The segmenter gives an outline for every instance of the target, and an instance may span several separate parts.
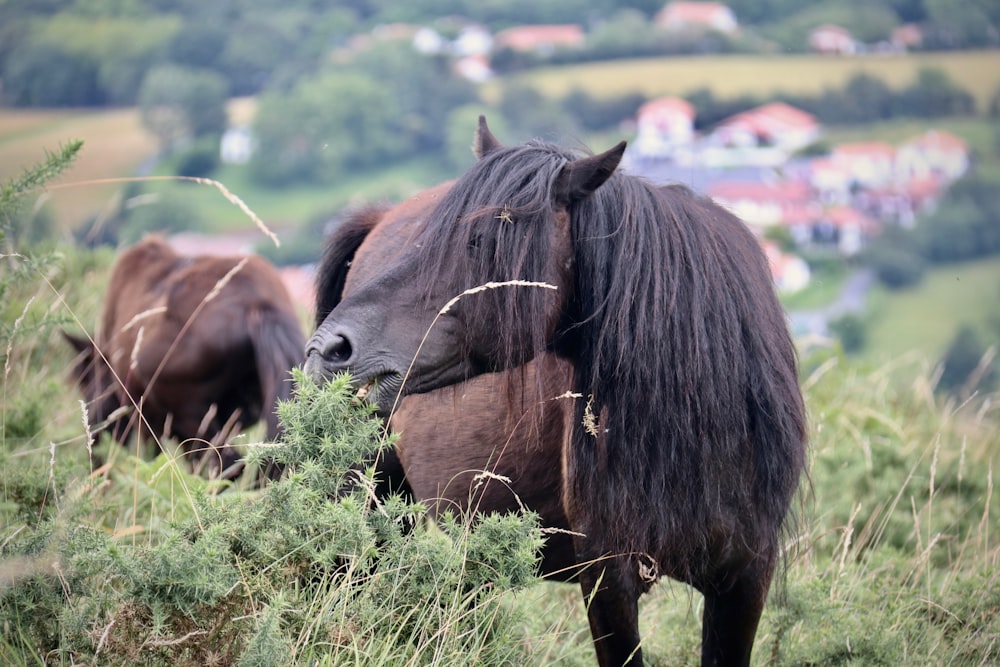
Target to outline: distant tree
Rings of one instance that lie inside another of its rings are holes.
[[[696,109],[695,128],[701,130],[712,127],[722,120],[730,116],[752,108],[761,104],[763,99],[748,95],[721,99],[716,97],[710,88],[706,87],[697,89],[686,95],[686,98]]]
[[[996,359],[987,349],[974,329],[968,325],[962,325],[953,337],[941,362],[942,368],[938,388],[959,396],[974,390],[991,391],[996,387],[998,373]]]
[[[184,150],[177,158],[177,162],[174,171],[178,176],[195,177],[206,177],[212,174],[220,165],[219,142],[215,134],[197,140]]]
[[[170,65],[163,65],[150,70],[143,82],[139,95],[140,113],[144,126],[158,137],[162,150],[169,152],[186,141],[209,135],[221,135],[227,124],[226,106],[227,88],[224,80],[217,74],[211,71]]]
[[[227,37],[223,51],[220,57],[220,66],[230,85],[232,95],[250,95],[261,91],[269,82],[274,70],[294,56],[296,49],[295,34],[289,34],[267,19],[267,15],[257,15],[237,22],[227,33]]]
[[[54,107],[77,106],[92,106],[104,104],[106,97],[98,82],[98,66],[95,61],[72,54],[60,46],[41,41],[28,44],[22,49],[11,54],[3,72],[3,93],[17,106],[45,106]]]
[[[846,84],[842,93],[843,97],[851,103],[852,109],[849,115],[843,122],[868,122],[891,118],[893,110],[893,91],[882,79],[862,72],[851,77]]]
[[[97,67],[99,85],[109,104],[134,105],[142,81],[148,69],[161,61],[163,52],[175,33],[182,28],[182,17],[169,14],[152,14],[139,2],[129,0],[121,2],[93,3],[75,3],[74,11],[62,11],[39,25],[40,38],[57,45],[82,60],[94,62]],[[104,14],[96,11],[103,7]]]
[[[574,119],[566,114],[559,103],[546,97],[536,89],[530,86],[521,84],[506,85],[500,96],[499,110],[514,135],[520,139],[535,137],[551,140],[572,140],[580,135]]]
[[[952,185],[936,210],[920,219],[915,232],[917,240],[925,257],[934,262],[945,262],[966,260],[1000,253],[1000,223],[997,218],[1000,207],[1000,189],[995,181],[978,175],[968,175]]]
[[[927,17],[924,40],[925,46],[932,48],[964,48],[1000,45],[1000,5],[994,0],[967,0],[957,3],[950,0],[924,0]]]
[[[374,81],[392,98],[391,106],[397,117],[394,129],[398,142],[412,151],[443,154],[445,146],[447,129],[443,122],[451,109],[476,101],[476,93],[472,84],[454,73],[450,59],[444,56],[425,56],[415,53],[409,42],[395,42],[362,53],[352,66]]]
[[[918,73],[916,82],[902,90],[897,97],[896,108],[896,115],[920,118],[929,118],[960,115],[971,115],[975,113],[975,101],[972,95],[954,83],[945,71],[934,68],[921,68]]]
[[[830,330],[840,341],[844,353],[857,353],[863,349],[867,341],[866,324],[862,317],[854,314],[847,314],[829,323]]]
[[[605,98],[592,96],[585,91],[578,89],[574,89],[563,98],[561,102],[562,107],[567,115],[573,117],[582,129],[594,131],[615,128],[624,120],[634,116],[637,109],[648,99],[641,93],[634,93]]]
[[[174,36],[167,48],[166,56],[169,61],[181,66],[196,68],[213,69],[218,67],[228,36],[228,32],[224,26],[217,23],[208,23],[192,22],[187,25]]]
[[[298,182],[330,182],[350,168],[366,168],[414,153],[414,147],[395,134],[400,119],[395,109],[393,97],[380,83],[360,73],[352,72],[330,72],[303,80],[289,93],[270,93],[262,96],[254,122],[254,132],[259,145],[249,165],[251,177],[259,183],[273,187],[282,187]]]
[[[864,255],[865,261],[875,272],[880,282],[891,289],[903,289],[917,284],[922,280],[925,270],[925,264],[923,259],[918,253],[884,243],[880,243],[869,248]]]

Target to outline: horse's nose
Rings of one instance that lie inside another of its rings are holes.
[[[328,361],[342,364],[346,363],[350,360],[353,351],[352,346],[348,338],[341,334],[334,334],[327,339],[321,349],[320,354]]]
[[[353,353],[353,347],[347,335],[343,332],[337,332],[325,335],[314,335],[307,344],[306,351],[307,358],[318,354],[328,366],[343,367],[349,362]]]

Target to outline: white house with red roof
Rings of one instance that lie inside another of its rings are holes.
[[[714,166],[721,166],[737,164],[778,165],[786,161],[790,154],[815,142],[820,137],[821,127],[815,116],[783,102],[773,102],[737,114],[721,121],[710,134],[701,155],[702,164]]]
[[[668,3],[654,16],[654,24],[659,28],[670,31],[709,30],[729,34],[736,32],[739,26],[736,18],[730,7],[722,3],[716,2],[692,2],[677,1]]]
[[[809,184],[803,181],[781,181],[770,183],[743,181],[720,181],[711,184],[707,189],[707,194],[718,203],[734,213],[752,228],[761,231],[765,228],[776,225],[787,224],[792,220],[800,220],[811,221],[820,215],[822,208],[815,200]]]
[[[896,148],[886,142],[876,141],[839,144],[834,147],[830,159],[844,170],[850,180],[852,187],[877,188],[887,186],[895,181]]]
[[[793,293],[805,288],[808,284],[811,276],[811,272],[808,265],[801,257],[783,252],[775,242],[765,240],[760,243],[768,262],[777,290],[783,293]]]
[[[897,178],[902,181],[920,180],[935,176],[950,182],[958,179],[966,173],[970,164],[970,157],[967,142],[948,132],[932,129],[922,135],[901,144],[896,152],[895,163]]]
[[[812,186],[821,200],[827,203],[846,203],[851,199],[852,179],[852,173],[846,165],[829,157],[821,157],[810,160],[809,165],[808,177]]]
[[[858,49],[857,43],[849,31],[838,25],[826,24],[817,27],[810,31],[808,39],[810,47],[813,51],[823,54],[848,55],[856,53]]]
[[[550,54],[557,48],[569,48],[581,46],[585,40],[585,36],[582,26],[575,24],[550,24],[548,25],[528,25],[512,27],[501,31],[494,35],[493,44],[495,49],[507,48],[520,52],[534,52],[546,55]]]
[[[681,98],[673,97],[662,97],[645,103],[638,109],[636,121],[636,137],[632,145],[638,156],[660,158],[675,157],[679,150],[690,148],[694,140],[694,120],[696,113],[693,105]]]
[[[826,243],[835,245],[838,251],[845,256],[855,255],[862,247],[865,240],[875,234],[878,230],[878,225],[874,220],[864,213],[851,206],[835,206],[826,210],[813,229],[813,243]]]

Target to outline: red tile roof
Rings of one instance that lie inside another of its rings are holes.
[[[739,181],[723,181],[712,184],[708,189],[708,193],[711,197],[732,200],[748,199],[758,201],[776,201],[782,203],[786,203],[809,200],[812,196],[809,184],[801,181],[783,181],[779,183],[763,183]]]
[[[692,119],[695,117],[696,113],[692,104],[682,98],[672,97],[662,97],[645,103],[638,109],[638,116],[641,117],[648,114],[669,113],[676,113],[684,115]]]
[[[968,153],[968,145],[964,140],[955,135],[945,131],[931,129],[915,139],[906,142],[906,145],[911,145],[926,148],[930,148],[938,150],[952,150]]]
[[[514,27],[501,31],[494,36],[494,44],[499,47],[505,47],[518,51],[528,51],[551,46],[576,46],[582,44],[584,40],[584,33],[582,27],[576,24],[555,24],[553,25],[530,25]]]
[[[885,142],[875,141],[870,142],[859,142],[841,144],[834,147],[833,152],[834,158],[845,157],[872,157],[881,156],[891,158],[895,156],[896,149],[891,145]]]
[[[815,116],[782,102],[773,102],[740,113],[723,120],[719,125],[746,125],[755,132],[770,132],[778,125],[798,129],[805,129],[817,126],[818,122]]]
[[[728,6],[722,3],[714,2],[680,2],[669,2],[657,15],[655,19],[657,23],[672,22],[694,24],[711,24],[719,13],[729,11]]]

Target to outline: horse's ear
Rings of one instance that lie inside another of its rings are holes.
[[[60,330],[63,337],[78,354],[83,353],[92,353],[94,349],[94,344],[88,337],[76,335],[68,332],[64,330]]]
[[[491,132],[487,125],[486,119],[484,115],[479,115],[478,126],[472,147],[473,153],[477,159],[481,159],[490,153],[502,147],[502,145]]]
[[[317,272],[316,291],[315,326],[319,327],[328,315],[340,302],[348,271],[356,252],[369,233],[380,221],[386,209],[379,206],[371,206],[354,212],[340,224],[328,238],[326,247]]]
[[[611,177],[621,160],[627,144],[623,141],[604,153],[572,161],[565,165],[557,177],[554,186],[554,190],[557,201],[567,205],[587,197]]]
[[[99,356],[96,345],[89,337],[76,335],[63,330],[59,330],[63,337],[78,355],[71,367],[71,375],[86,395],[95,374],[94,363]],[[88,395],[87,400],[93,398]]]

